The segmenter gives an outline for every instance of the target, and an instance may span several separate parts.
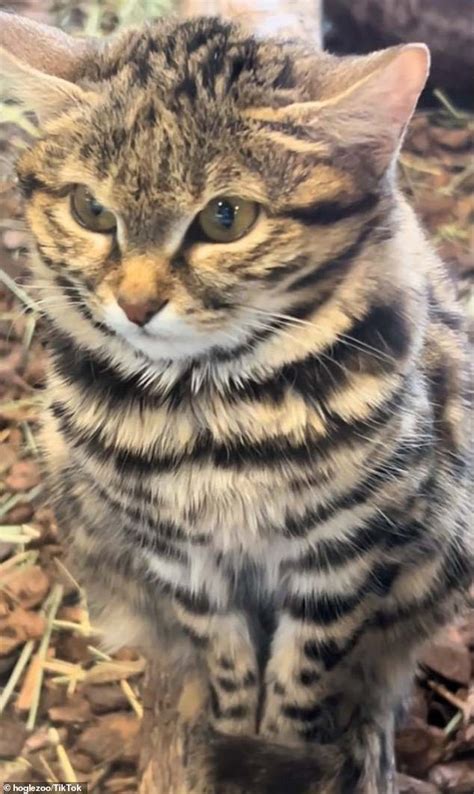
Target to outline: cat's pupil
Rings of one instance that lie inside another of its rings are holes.
[[[216,212],[216,218],[219,224],[226,229],[230,229],[234,223],[236,212],[239,208],[233,205],[228,201],[223,200],[218,202]]]
[[[89,200],[89,206],[90,212],[96,217],[103,213],[104,207],[100,203],[91,197]]]

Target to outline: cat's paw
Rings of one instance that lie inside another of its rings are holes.
[[[218,732],[228,735],[255,735],[257,726],[257,714],[259,694],[257,670],[245,665],[234,665],[231,669],[222,670],[218,675],[212,676],[210,684],[211,700],[211,721],[213,726]]]

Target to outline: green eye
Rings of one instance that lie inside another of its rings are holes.
[[[114,214],[98,202],[84,185],[76,185],[71,194],[71,204],[72,214],[79,224],[89,230],[101,233],[109,233],[116,229],[116,219]]]
[[[209,240],[223,243],[235,241],[248,233],[258,217],[259,207],[257,203],[234,196],[222,196],[211,201],[198,215],[198,222],[202,230]]]

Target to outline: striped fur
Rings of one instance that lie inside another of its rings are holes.
[[[294,759],[294,791],[324,791],[318,780],[317,747],[333,760],[336,792],[390,791],[392,714],[405,692],[418,645],[461,606],[471,577],[472,535],[467,508],[468,457],[467,378],[463,325],[452,287],[388,170],[372,155],[377,142],[350,138],[348,122],[332,115],[331,99],[368,73],[374,61],[315,54],[299,43],[257,41],[214,19],[184,23],[162,22],[124,34],[83,66],[77,81],[85,95],[47,123],[44,136],[19,160],[19,174],[37,247],[31,267],[49,324],[50,368],[42,439],[59,517],[78,573],[87,586],[93,614],[111,647],[127,642],[151,644],[179,636],[207,660],[213,722],[219,733],[246,737],[215,740],[215,778],[246,791],[283,791],[279,773]],[[196,212],[218,193],[242,195],[265,205],[265,212],[249,235],[228,246],[194,243],[188,231]],[[116,239],[82,230],[69,213],[68,187],[86,183],[97,198],[120,217]],[[156,286],[170,303],[149,325],[148,335],[128,322],[114,300],[119,283],[132,294]],[[285,106],[317,102],[321,109],[316,128],[285,119]]]

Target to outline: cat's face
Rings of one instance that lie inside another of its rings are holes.
[[[99,57],[82,79],[83,95],[46,125],[44,136],[19,161],[19,175],[27,196],[27,215],[40,252],[35,268],[43,284],[51,283],[51,296],[60,293],[99,326],[104,326],[151,360],[204,356],[243,345],[267,328],[279,312],[302,317],[330,293],[341,273],[327,267],[356,242],[371,213],[374,219],[386,189],[385,170],[379,168],[372,143],[344,135],[348,120],[343,117],[338,128],[329,89],[331,81],[344,93],[344,75],[329,56],[310,56],[303,47],[256,44],[233,28],[209,21],[172,28],[168,23],[135,33]],[[65,304],[53,296],[49,305],[64,313]],[[312,107],[311,124],[300,109]],[[296,116],[287,115],[286,108],[296,109]],[[311,64],[311,86],[306,79]]]

